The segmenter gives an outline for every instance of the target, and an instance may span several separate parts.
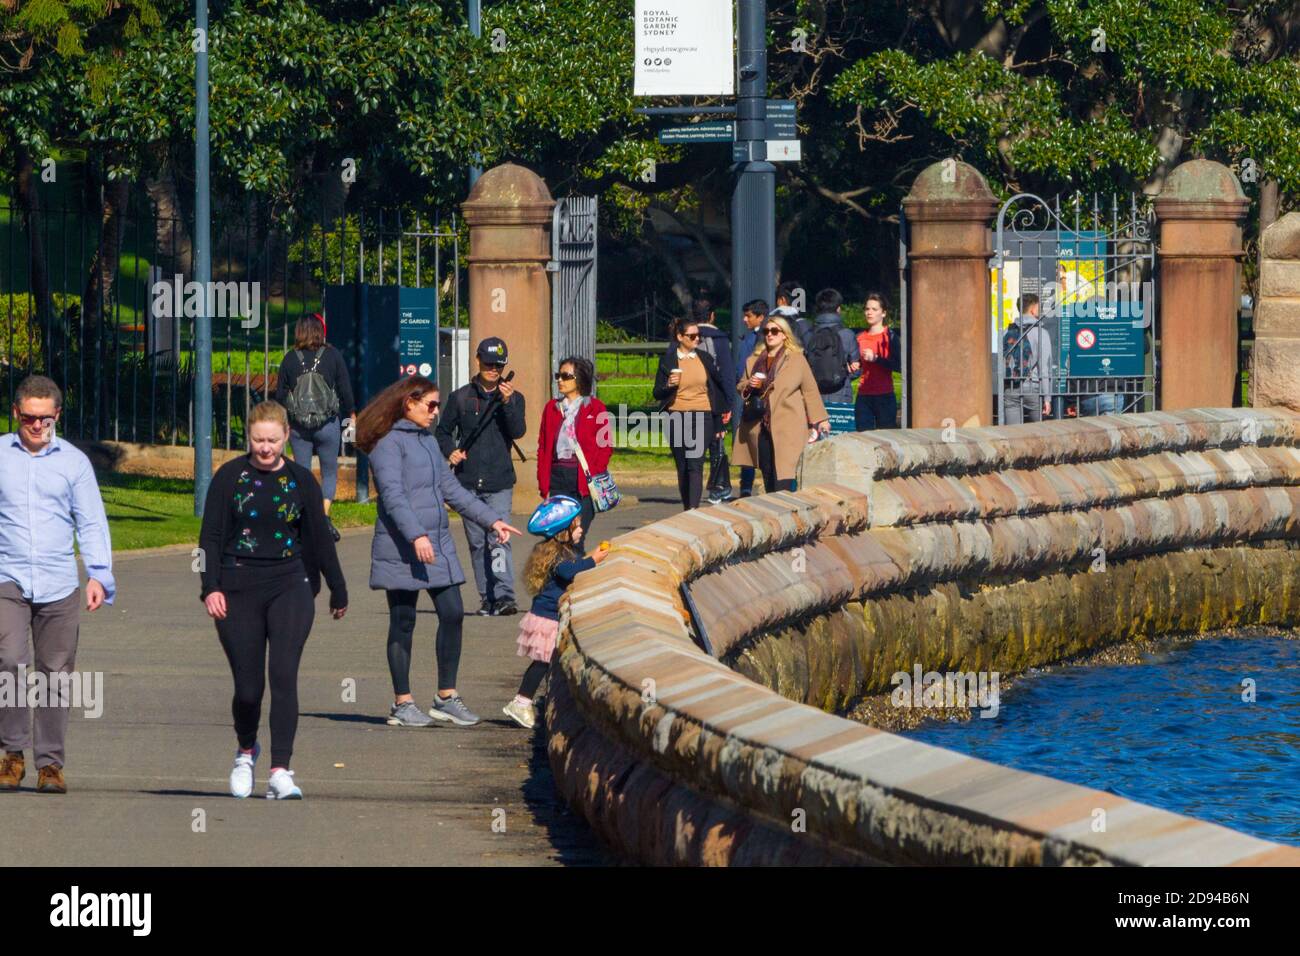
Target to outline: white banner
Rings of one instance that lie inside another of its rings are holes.
[[[733,10],[732,0],[635,0],[635,96],[733,95],[735,84]]]

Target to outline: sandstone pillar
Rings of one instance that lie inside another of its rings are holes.
[[[940,428],[948,418],[961,428],[991,425],[993,396],[990,310],[991,292],[989,261],[992,254],[991,221],[998,203],[980,173],[968,164],[947,160],[930,165],[917,178],[903,204],[910,231],[909,372],[910,426]]]
[[[1258,300],[1254,312],[1255,337],[1250,382],[1250,404],[1254,407],[1282,407],[1300,412],[1300,212],[1291,212],[1265,230],[1261,238],[1261,269]]]
[[[535,467],[536,446],[542,408],[551,395],[551,295],[546,265],[550,258],[550,226],[554,202],[543,179],[522,166],[507,163],[483,173],[462,208],[470,230],[468,281],[470,324],[471,375],[475,370],[474,351],[481,340],[496,335],[507,343],[510,370],[515,372],[513,383],[526,399],[528,432],[518,443],[530,459],[524,464],[515,459],[518,478],[514,499],[515,512],[529,512],[538,500]]]
[[[1242,222],[1249,204],[1235,175],[1225,165],[1207,160],[1193,160],[1179,165],[1168,177],[1154,206],[1159,224],[1160,409],[1166,411],[1199,407],[1231,407],[1237,387],[1238,319],[1241,292]]]

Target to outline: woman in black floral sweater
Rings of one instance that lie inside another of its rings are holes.
[[[272,400],[254,406],[249,418],[249,453],[224,464],[213,477],[206,500],[200,538],[202,581],[201,599],[213,620],[233,673],[235,688],[232,711],[239,744],[230,779],[232,796],[247,797],[253,790],[254,766],[260,753],[257,736],[269,657],[271,754],[272,765],[266,797],[273,799],[302,799],[289,767],[298,718],[297,675],[302,652],[311,629],[322,574],[331,589],[330,608],[335,620],[343,617],[348,603],[346,587],[325,516],[321,490],[310,470],[282,456],[289,429],[285,408]]]

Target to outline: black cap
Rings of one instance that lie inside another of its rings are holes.
[[[490,364],[506,364],[508,360],[506,344],[500,337],[490,337],[480,341],[476,352],[478,359]]]

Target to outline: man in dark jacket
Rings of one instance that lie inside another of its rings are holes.
[[[811,328],[802,342],[807,360],[816,378],[823,402],[853,404],[853,382],[860,374],[861,367],[859,346],[855,335],[844,327],[841,312],[843,297],[836,289],[825,289],[816,296],[817,314]],[[828,381],[839,383],[835,388],[825,388]]]
[[[526,433],[525,400],[503,376],[507,363],[506,343],[492,336],[479,343],[477,350],[478,373],[471,382],[449,394],[435,432],[440,448],[462,485],[497,514],[509,515],[516,476],[511,455],[514,443]],[[481,604],[478,615],[508,615],[517,613],[511,544],[490,542],[485,529],[468,521],[464,525]]]

